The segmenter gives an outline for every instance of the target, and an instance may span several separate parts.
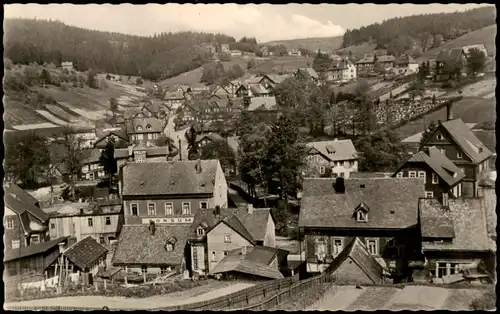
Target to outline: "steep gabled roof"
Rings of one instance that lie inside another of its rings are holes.
[[[136,118],[129,121],[128,120],[127,127],[127,133],[130,134],[146,133],[159,132],[163,132],[164,128],[162,120],[155,117],[145,117],[143,118]],[[137,130],[138,125],[142,127],[142,130]],[[147,126],[150,126],[150,129],[147,128]]]
[[[191,161],[172,161],[158,162],[136,163],[128,163],[122,168],[123,174],[123,196],[154,195],[169,195],[212,194],[214,189],[216,173],[219,166],[219,160],[201,160],[201,173],[197,173],[196,166],[198,161],[195,160]]]
[[[276,110],[277,108],[276,98],[274,96],[272,97],[255,97],[251,98],[250,106],[246,109],[249,111],[261,110]]]
[[[313,78],[318,79],[319,79],[319,76],[317,72],[312,68],[308,67],[309,68],[301,68],[297,70],[297,73],[303,73]]]
[[[251,235],[239,219],[234,215],[230,215],[225,217],[216,224],[212,229],[214,228],[221,223],[224,223],[251,243],[253,244],[255,242],[252,236]]]
[[[311,149],[315,149],[323,155],[323,156],[331,161],[347,160],[358,159],[357,152],[350,138],[345,140],[336,140],[330,141],[310,142],[305,145]]]
[[[28,246],[28,247],[23,246],[18,249],[5,249],[4,262],[6,262],[26,257],[30,256],[44,253],[56,247],[61,243],[67,240],[69,237],[62,237],[56,239]],[[44,265],[46,267],[50,265]]]
[[[334,260],[330,266],[329,270],[333,272],[340,267],[349,257],[374,283],[381,283],[383,276],[383,271],[382,267],[368,251],[366,247],[358,237],[355,237],[343,250]]]
[[[9,183],[4,185],[4,199],[5,205],[17,214],[22,215],[28,212],[29,216],[25,216],[31,219],[29,220],[36,219],[33,221],[43,224],[50,218],[39,206],[35,205],[38,201],[26,192],[13,183]],[[26,221],[27,225],[24,226],[26,231],[30,233],[29,222],[30,221]]]
[[[407,54],[403,54],[397,59],[396,59],[395,63],[398,64],[406,65],[407,64],[417,64],[418,62],[409,55]]]
[[[284,277],[279,270],[275,268],[269,266],[263,263],[248,258],[248,255],[236,254],[229,254],[222,259],[214,268],[211,272],[213,274],[231,272],[237,272],[254,275],[261,277],[269,278],[274,279],[279,279]]]
[[[395,229],[411,227],[417,225],[418,199],[425,194],[423,179],[415,178],[382,178],[344,179],[345,193],[336,193],[333,186],[336,180],[329,178],[306,178],[303,182],[303,193],[299,218],[299,226],[304,227],[356,228],[368,228]],[[363,201],[370,209],[367,222],[358,223],[354,217],[354,210]]]
[[[459,61],[460,55],[464,53],[462,48],[454,48],[452,49],[443,49],[438,55],[436,59],[436,63],[437,62],[453,63]]]
[[[99,244],[96,240],[89,236],[74,244],[67,249],[63,254],[75,265],[82,270],[86,271],[96,262],[109,251],[103,245]]]
[[[240,220],[252,236],[254,240],[259,241],[264,241],[266,235],[267,229],[268,220],[273,218],[271,214],[271,210],[268,208],[254,208],[251,214],[246,210],[241,208],[239,209],[232,209],[232,213],[240,219]],[[223,209],[228,211],[230,209]]]

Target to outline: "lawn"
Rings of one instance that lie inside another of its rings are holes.
[[[357,58],[361,58],[366,54],[373,54],[374,52],[378,55],[382,55],[386,54],[386,50],[377,50],[375,51],[376,44],[362,43],[364,44],[353,46],[351,46],[344,48],[338,50],[337,53],[342,54],[348,54],[350,50],[351,51],[353,55],[359,57]]]
[[[365,287],[362,295],[357,299],[346,309],[347,311],[380,309],[384,309],[386,304],[388,303],[393,296],[402,290],[397,288],[391,287]]]
[[[304,68],[310,66],[312,63],[313,58],[301,57],[287,57],[273,57],[269,59],[257,64],[257,66],[251,69],[250,72],[255,74],[262,73],[268,73],[289,72],[297,70],[299,68]]]
[[[340,49],[343,41],[343,36],[337,36],[335,37],[309,38],[287,40],[271,41],[262,45],[284,45],[287,49],[294,48],[304,48],[310,51],[315,52],[319,49],[323,52],[331,52]]]

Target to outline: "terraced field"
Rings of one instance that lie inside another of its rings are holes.
[[[70,122],[75,123],[82,119],[82,117],[75,116],[70,114],[66,111],[60,107],[56,105],[46,105],[46,109],[52,114],[66,121]]]

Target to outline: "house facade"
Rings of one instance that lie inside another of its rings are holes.
[[[358,74],[362,73],[366,73],[373,72],[377,63],[381,65],[384,69],[391,69],[393,66],[395,61],[395,57],[390,55],[384,55],[382,56],[366,56],[358,61],[356,63],[357,72]]]
[[[308,166],[305,175],[312,177],[338,177],[349,178],[351,172],[358,172],[358,154],[351,140],[335,140],[331,141],[311,142],[306,144],[308,151],[308,156],[306,157],[307,165]]]
[[[74,69],[73,62],[68,61],[62,62],[61,65],[62,68],[70,72],[75,70]]]
[[[398,75],[406,75],[418,72],[419,66],[418,62],[416,61],[410,56],[406,54],[404,54],[398,58],[394,63],[393,72],[394,73]]]
[[[126,128],[122,128],[118,128],[106,129],[96,132],[97,134],[97,139],[95,140],[93,148],[104,149],[106,145],[109,140],[113,140],[118,147],[120,141],[124,145],[129,145],[129,138],[125,129]]]
[[[445,49],[441,51],[438,55],[436,59],[436,66],[435,73],[434,77],[435,81],[440,81],[445,80],[459,76],[465,75],[466,67],[467,57],[462,48],[456,48],[452,49]]]
[[[333,81],[334,82],[345,82],[356,79],[357,75],[357,70],[355,65],[352,61],[348,59],[344,59],[336,63],[334,67],[327,72],[326,79],[327,82]]]
[[[154,146],[155,140],[163,133],[164,129],[164,121],[160,119],[154,117],[150,118],[144,117],[146,118],[138,118],[132,119],[127,122],[127,134],[129,138],[132,143],[142,144],[148,146]]]
[[[100,164],[99,160],[101,155],[101,149],[95,148],[84,150],[81,153],[81,180],[89,180],[91,181],[100,179],[105,177],[104,167]]]
[[[413,260],[421,260],[418,223],[418,199],[424,195],[424,185],[421,179],[376,178],[354,179],[342,179],[315,178],[304,180],[299,223],[300,232],[304,237],[305,255],[308,272],[315,273],[322,272],[331,265],[335,258],[340,255],[351,240],[356,237],[365,244],[368,251],[387,272],[400,279],[408,276],[408,264]]]
[[[165,98],[164,96],[165,104],[171,110],[175,110],[179,108],[185,101],[186,100],[185,93],[183,90],[179,90],[175,91],[169,91],[165,93]]]
[[[302,56],[302,52],[298,49],[294,48],[295,49],[289,49],[288,51],[288,55],[291,56],[298,57]]]

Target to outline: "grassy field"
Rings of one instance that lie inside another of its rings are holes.
[[[250,71],[252,74],[286,72],[293,71],[299,68],[303,68],[312,65],[313,58],[301,57],[274,57],[267,60],[265,60],[259,63],[253,68]]]
[[[444,44],[436,48],[431,49],[423,53],[416,61],[421,61],[426,60],[432,58],[436,58],[440,51],[444,49],[458,48],[469,45],[480,44],[484,44],[488,53],[488,56],[491,57],[496,55],[496,49],[495,40],[497,29],[497,25],[493,25],[468,33]]]
[[[287,49],[300,48],[304,48],[309,50],[315,52],[319,49],[323,52],[330,52],[338,50],[341,46],[343,41],[343,36],[337,36],[335,37],[311,38],[296,39],[290,40],[282,40],[265,43],[262,45],[284,45]]]
[[[344,48],[338,50],[337,53],[342,54],[348,54],[350,50],[351,51],[353,55],[359,58],[363,57],[365,53],[366,54],[374,54],[374,50],[378,55],[382,55],[386,54],[386,50],[382,49],[383,50],[375,50],[376,45],[377,44],[373,44],[365,43],[364,44],[353,46],[351,46]]]

